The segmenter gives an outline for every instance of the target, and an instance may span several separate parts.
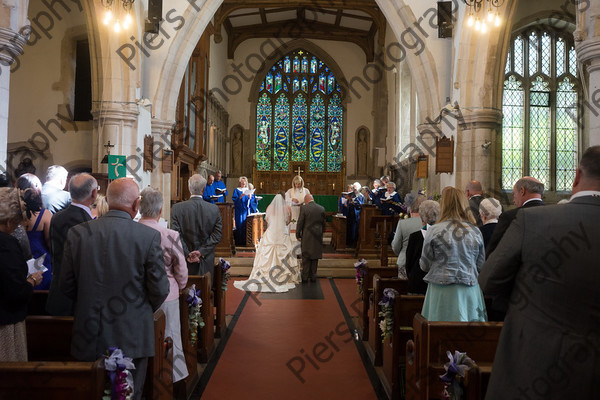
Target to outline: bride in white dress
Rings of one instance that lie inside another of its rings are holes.
[[[289,225],[291,218],[291,211],[282,194],[277,194],[266,210],[266,220],[268,227],[256,248],[256,253],[251,274],[247,281],[234,281],[234,286],[240,290],[264,292],[286,292],[296,286],[300,281],[300,267],[290,238]]]

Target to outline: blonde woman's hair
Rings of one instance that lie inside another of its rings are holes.
[[[93,206],[97,210],[97,214],[98,218],[102,217],[104,215],[109,211],[109,207],[105,196],[100,194],[98,194]]]
[[[453,187],[447,187],[442,192],[442,196],[440,202],[440,215],[438,223],[448,220],[466,222],[473,224],[477,223],[470,208],[465,194],[461,191]]]
[[[15,188],[5,188],[0,188],[0,224],[5,224],[10,222],[16,226],[26,219],[25,208],[25,202],[21,199],[20,190]]]
[[[245,176],[240,176],[239,179],[239,183],[241,183],[243,179],[244,181],[245,179],[247,185],[248,183],[248,178]]]
[[[296,182],[300,182],[301,184],[301,188],[304,188],[304,182],[302,177],[298,175],[296,175],[292,180],[292,188],[296,188],[295,187]]]

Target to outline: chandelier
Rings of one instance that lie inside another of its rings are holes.
[[[498,9],[503,4],[504,0],[464,0],[464,1],[468,8],[467,25],[474,28],[477,32],[486,33],[492,25],[496,27],[500,26],[502,22]]]
[[[108,26],[112,24],[113,26],[113,30],[117,33],[124,29],[128,29],[133,22],[132,13],[133,4],[135,0],[101,0],[101,3],[105,10],[103,21],[104,25]]]

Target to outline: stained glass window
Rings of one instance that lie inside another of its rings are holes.
[[[335,74],[329,67],[315,56],[304,50],[296,50],[286,55],[271,68],[260,86],[256,111],[256,152],[257,170],[262,171],[290,171],[292,161],[308,161],[309,171],[332,172],[340,172],[343,159],[343,134],[344,120],[343,93]]]
[[[548,29],[534,28],[520,33],[513,39],[508,53],[505,74],[503,98],[502,157],[502,189],[511,190],[515,182],[522,176],[532,176],[544,183],[546,190],[562,192],[571,190],[577,164],[578,132],[578,116],[579,80],[577,74],[577,61],[571,36],[561,34]]]

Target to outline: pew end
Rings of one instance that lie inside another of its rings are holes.
[[[98,400],[102,399],[105,386],[105,371],[103,365],[103,357],[93,362],[64,362],[56,361],[0,362],[0,399],[34,399],[38,398],[48,400],[81,399],[89,399]]]

